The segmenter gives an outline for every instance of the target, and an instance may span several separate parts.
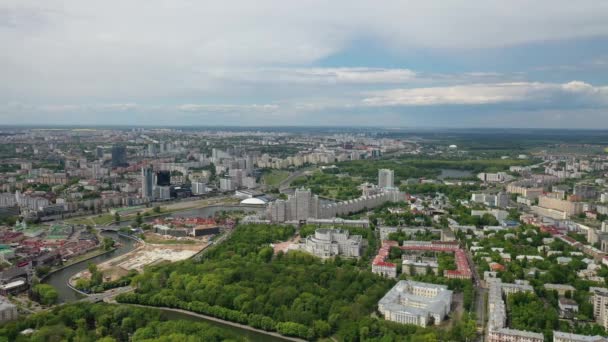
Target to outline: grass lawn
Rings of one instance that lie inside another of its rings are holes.
[[[265,184],[272,187],[276,187],[284,180],[289,176],[289,172],[288,171],[280,170],[272,170],[271,172],[263,175],[263,180]]]

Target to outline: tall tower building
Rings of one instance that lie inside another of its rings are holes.
[[[378,172],[378,186],[381,188],[393,188],[394,186],[394,171],[389,169],[379,169]]]
[[[299,220],[305,220],[309,218],[312,193],[309,189],[300,188],[302,189],[296,189],[294,195],[295,203],[292,203],[292,214],[293,212],[292,218]]]
[[[112,153],[112,167],[121,167],[126,166],[128,165],[126,155],[126,147],[124,146],[117,145],[113,145],[111,155]]]
[[[142,167],[141,171],[142,181],[142,186],[141,190],[142,198],[145,198],[152,199],[154,195],[153,189],[154,187],[154,173],[151,167]]]

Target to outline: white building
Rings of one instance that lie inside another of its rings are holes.
[[[554,331],[553,334],[553,342],[608,342],[607,338],[599,336],[592,336],[580,335],[566,332]]]
[[[394,186],[394,171],[389,169],[379,169],[378,172],[378,186],[381,188],[393,188]]]
[[[316,230],[314,235],[311,235],[306,238],[303,246],[306,251],[320,258],[328,258],[336,256],[354,257],[358,258],[361,254],[364,242],[361,235],[353,235],[351,236],[347,230],[337,229],[331,229],[321,228]]]
[[[207,191],[206,183],[200,182],[192,182],[191,186],[191,190],[193,195],[201,195],[206,193]]]
[[[401,280],[378,302],[378,310],[383,315],[386,320],[392,321],[404,324],[413,324],[424,327],[431,325],[438,325],[443,321],[444,317],[449,314],[452,300],[452,291],[448,290],[447,286],[425,283],[411,281]]]
[[[591,299],[594,309],[593,313],[597,323],[603,326],[605,329],[608,328],[608,288],[590,287],[589,291],[592,296]]]

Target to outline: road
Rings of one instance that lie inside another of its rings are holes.
[[[134,288],[130,286],[125,286],[127,287],[122,287],[109,290],[105,292],[101,293],[92,294],[80,300],[82,302],[90,302],[95,303],[104,301],[109,302],[111,298],[112,298],[120,294],[130,292],[134,290]]]
[[[487,290],[482,285],[481,279],[476,268],[470,251],[467,251],[466,255],[470,266],[472,271],[473,279],[473,285],[475,289],[475,304],[476,316],[477,320],[478,332],[480,332],[480,337],[478,341],[484,341],[485,336],[486,306],[486,298]]]
[[[310,168],[306,168],[304,169],[298,170],[290,174],[287,178],[280,182],[278,186],[280,192],[281,191],[287,189],[292,181],[296,178],[302,175],[307,172],[313,170]]]

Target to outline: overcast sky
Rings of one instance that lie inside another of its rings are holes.
[[[78,0],[4,0],[0,4],[0,124],[123,124],[146,125],[347,125],[386,126],[608,128],[608,0],[515,0],[333,1],[285,0],[278,1]]]

